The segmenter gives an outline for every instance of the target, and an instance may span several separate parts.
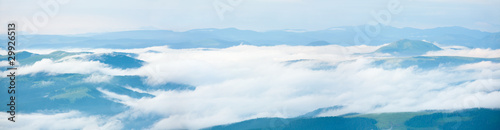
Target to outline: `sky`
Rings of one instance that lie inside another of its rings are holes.
[[[262,31],[290,29],[320,30],[334,27],[343,26],[364,25],[376,20],[377,14],[388,11],[392,6],[397,7],[401,10],[396,13],[390,13],[390,19],[387,25],[396,27],[431,28],[449,26],[458,26],[490,32],[500,32],[500,1],[494,0],[381,0],[377,1],[365,0],[241,0],[170,0],[166,1],[156,0],[128,0],[112,1],[90,0],[38,0],[34,2],[30,0],[0,0],[0,24],[6,24],[10,21],[15,21],[22,26],[24,32],[31,34],[72,34],[110,32],[116,31],[154,29],[181,31],[203,28],[228,28],[232,27],[240,29]],[[1,29],[5,30],[5,26],[1,26]]]

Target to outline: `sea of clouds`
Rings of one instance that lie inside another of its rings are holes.
[[[380,54],[372,53],[381,46],[355,46],[345,47],[333,45],[316,47],[306,46],[257,46],[242,45],[223,49],[170,49],[166,46],[162,46],[136,49],[71,49],[63,51],[76,52],[91,52],[95,54],[83,54],[69,57],[58,60],[44,59],[33,64],[19,67],[18,72],[21,76],[43,72],[56,75],[68,73],[91,74],[83,81],[95,83],[107,82],[115,76],[126,75],[145,77],[144,83],[153,87],[172,82],[193,85],[197,89],[189,91],[143,90],[129,86],[123,87],[137,92],[151,94],[155,97],[136,98],[115,93],[105,88],[98,89],[108,99],[127,106],[131,108],[115,116],[89,115],[76,111],[56,113],[18,113],[19,120],[15,123],[11,123],[6,120],[0,120],[0,129],[11,128],[26,129],[121,129],[124,125],[122,120],[131,119],[150,114],[159,115],[163,118],[147,128],[154,129],[197,129],[262,117],[296,117],[319,108],[342,105],[342,109],[322,113],[317,116],[334,116],[353,112],[361,113],[402,112],[429,110],[454,110],[468,108],[500,108],[500,64],[487,61],[448,67],[441,67],[430,69],[421,69],[416,66],[390,69],[372,64],[377,59],[391,58],[390,54]],[[77,57],[107,53],[122,52],[138,54],[136,58],[145,61],[142,67],[135,69],[125,69],[113,68],[106,64]],[[460,56],[484,58],[500,58],[500,50],[459,48],[446,48],[442,51],[428,52],[425,56]],[[25,50],[40,54],[47,54],[57,50]],[[328,66],[321,69],[313,69],[319,66]],[[3,112],[1,117],[7,117],[7,113]],[[2,77],[8,74],[4,71]]]

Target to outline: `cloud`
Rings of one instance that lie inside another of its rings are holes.
[[[18,67],[18,75],[22,75],[33,74],[44,72],[52,75],[59,74],[73,73],[86,74],[101,73],[111,75],[123,75],[128,72],[120,69],[111,69],[108,65],[101,63],[97,61],[87,61],[72,59],[61,61],[54,61],[50,59],[43,59],[38,61],[31,65],[29,65]],[[8,71],[4,71],[3,74],[4,76],[8,74]]]
[[[27,114],[16,114],[17,119],[15,123],[13,123],[7,120],[0,120],[0,129],[82,129],[86,130],[105,129],[123,129],[123,124],[118,120],[111,119],[106,117],[98,116],[88,116],[77,111],[70,111],[66,112],[51,114],[43,114],[39,113]],[[11,116],[6,113],[1,112],[0,114],[3,117]]]
[[[224,49],[214,49],[206,51],[200,49],[172,50],[164,51],[161,53],[141,53],[138,58],[148,63],[138,70],[139,75],[147,76],[147,83],[153,85],[162,84],[173,81],[187,84],[198,85],[220,82],[227,79],[240,77],[251,76],[259,72],[264,73],[282,69],[282,63],[290,60],[305,59],[311,59],[329,62],[333,64],[347,60],[352,60],[363,56],[349,54],[371,52],[379,48],[378,46],[364,46],[343,47],[334,45],[321,47],[293,46],[284,46],[260,47],[243,45]]]
[[[84,82],[95,83],[109,82],[113,77],[108,75],[103,75],[93,74],[88,77],[84,79]]]
[[[10,62],[6,60],[2,60],[1,62],[0,60],[0,67],[10,67],[9,63]]]
[[[491,69],[495,70],[499,70],[500,68],[500,63],[493,63],[490,61],[484,61],[480,62],[471,64],[467,64],[463,65],[457,67],[457,70],[491,70]]]
[[[55,74],[71,73],[92,74],[89,78],[107,75],[133,75],[147,78],[144,82],[152,87],[158,85],[163,85],[169,82],[181,83],[196,86],[195,90],[187,91],[142,90],[134,86],[124,86],[125,88],[142,93],[149,93],[155,97],[134,98],[127,95],[122,95],[104,88],[97,89],[111,100],[128,106],[130,109],[116,116],[124,116],[116,119],[120,120],[130,116],[140,116],[144,114],[158,115],[163,118],[149,128],[154,129],[196,129],[261,117],[293,117],[301,115],[319,108],[340,105],[345,107],[340,110],[323,113],[319,116],[333,116],[352,112],[367,113],[414,111],[440,109],[457,109],[483,107],[490,108],[500,108],[500,69],[498,63],[488,62],[481,62],[451,67],[440,67],[433,69],[423,69],[415,67],[387,69],[383,66],[376,66],[371,63],[380,57],[362,54],[370,53],[380,47],[374,46],[363,46],[345,47],[332,45],[319,47],[299,46],[274,46],[262,47],[243,45],[222,49],[181,49],[175,50],[162,47],[128,50],[84,50],[92,52],[101,52],[118,51],[138,54],[138,59],[145,61],[144,65],[137,69],[111,69],[107,65],[94,61],[79,60],[68,58],[62,61],[42,60],[32,65],[22,67],[18,70],[24,74],[43,72]],[[427,55],[466,56],[489,57],[490,53],[495,55],[497,50],[479,49],[477,50],[468,50],[433,52]],[[318,66],[331,66],[325,69],[311,69]]]
[[[54,84],[54,81],[41,81],[41,82],[34,84],[30,87],[34,88],[39,87],[43,87],[50,86]]]
[[[162,115],[166,117],[155,124],[152,128],[163,129],[197,129],[214,125],[227,123],[260,117],[294,117],[308,112],[318,108],[339,105],[343,105],[347,108],[335,112],[322,114],[321,116],[333,116],[352,112],[369,113],[413,111],[443,109],[457,109],[481,107],[498,108],[500,104],[493,101],[499,97],[498,93],[500,82],[500,69],[489,69],[485,68],[472,72],[456,70],[449,70],[444,68],[432,70],[422,70],[414,67],[390,70],[372,66],[370,59],[359,59],[354,61],[340,63],[336,69],[317,71],[308,69],[301,66],[270,66],[262,63],[242,66],[257,68],[222,79],[213,78],[218,82],[201,82],[194,91],[159,91],[151,92],[155,97],[151,98],[131,99],[109,92],[110,97],[116,99],[135,110]],[[249,73],[254,73],[246,76],[241,76]]]
[[[459,56],[470,57],[489,58],[499,58],[500,56],[500,49],[493,50],[491,49],[484,49],[476,48],[472,49],[466,48],[463,48],[459,49],[446,49],[439,51],[432,51],[425,54],[424,56]]]

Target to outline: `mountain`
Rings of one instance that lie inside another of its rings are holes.
[[[36,54],[25,51],[21,51],[16,53],[16,61],[18,61],[20,65],[30,65],[34,63],[43,59],[50,59],[55,61],[65,57],[80,54],[84,54],[81,52],[75,53],[71,52],[57,51],[55,51],[49,54]],[[0,55],[0,58],[3,59],[7,59],[8,55]]]
[[[171,48],[177,49],[192,48],[225,48],[242,44],[260,46],[287,45],[302,45],[317,46],[333,44],[344,46],[363,45],[381,45],[401,39],[406,39],[424,40],[432,42],[437,42],[442,45],[454,45],[465,46],[471,48],[483,48],[500,49],[498,33],[492,33],[469,29],[461,27],[442,27],[430,29],[402,28],[398,28],[387,26],[382,26],[379,33],[372,36],[367,36],[364,31],[366,26],[345,26],[313,31],[299,30],[277,30],[260,32],[249,30],[241,30],[234,28],[217,29],[213,28],[201,29],[196,29],[183,32],[178,32],[167,30],[141,30],[114,32],[86,34],[72,35],[20,35],[18,40],[20,48],[113,48],[125,49],[132,48],[142,48],[146,47],[167,45]],[[361,43],[357,43],[355,39],[358,36],[365,36],[369,41]],[[0,41],[5,42],[7,41],[6,37],[0,37]],[[0,45],[2,48],[6,45]]]
[[[375,52],[382,53],[387,53],[398,56],[405,56],[420,55],[424,54],[429,51],[435,51],[442,50],[442,49],[431,43],[426,42],[422,41],[414,40],[403,39],[382,47],[375,51]]]
[[[484,48],[490,48],[494,49],[496,48],[500,48],[500,33],[493,33],[495,34],[491,34],[483,38],[478,42],[483,44]]]
[[[171,82],[160,85],[149,85],[145,83],[146,77],[138,76],[101,76],[97,73],[87,74],[70,73],[60,74],[56,74],[48,72],[37,73],[21,75],[16,75],[16,102],[16,112],[25,114],[34,113],[52,113],[72,111],[78,111],[86,115],[90,115],[113,116],[129,109],[126,105],[111,100],[103,93],[99,90],[104,90],[133,98],[151,98],[155,96],[146,92],[140,92],[131,88],[147,91],[192,91],[196,89],[195,86]],[[49,54],[37,54],[25,51],[21,51],[16,53],[17,60],[22,66],[31,65],[43,59],[50,59],[57,63],[61,62],[64,59],[72,59],[88,61],[98,61],[112,68],[123,69],[128,69],[141,67],[145,61],[136,59],[137,55],[132,53],[115,52],[102,54],[98,54],[90,52],[74,52],[56,51]],[[134,129],[145,129],[163,118],[161,115],[147,114],[147,116],[143,116],[131,119],[126,119],[122,120],[125,128]],[[8,103],[10,94],[0,94],[0,101]],[[8,82],[10,78],[0,78],[0,82]],[[105,78],[109,79],[101,82],[91,80]],[[0,58],[7,59],[7,55],[0,55]],[[6,65],[0,68],[6,71]],[[0,110],[7,111],[7,106]]]
[[[469,109],[454,111],[432,111],[410,112],[386,113],[364,114],[360,114],[352,116],[319,117],[315,118],[258,118],[235,123],[210,127],[204,129],[208,130],[231,129],[247,130],[252,129],[281,129],[285,130],[298,129],[360,129],[364,130],[389,129],[467,129],[475,129],[494,130],[500,128],[500,109],[490,109],[480,108],[478,109]]]
[[[144,62],[144,61],[133,58],[133,57],[131,56],[135,54],[125,53],[124,53],[112,52],[114,53],[97,55],[95,56],[93,55],[86,57],[92,61],[98,61],[102,63],[106,64],[114,68],[126,69],[137,68],[141,67]]]
[[[311,118],[316,117],[321,114],[326,112],[331,111],[338,110],[343,108],[343,106],[333,106],[331,107],[319,108],[311,112],[309,112],[303,115],[297,117],[300,118]]]
[[[314,41],[316,42],[312,42],[306,45],[307,46],[322,46],[328,45],[332,44],[325,41]]]
[[[357,117],[353,118],[335,117],[320,117],[316,118],[262,118],[254,119],[232,124],[216,126],[208,128],[205,128],[205,130],[227,130],[231,129],[239,130],[262,129],[267,129],[300,130],[308,129],[319,130],[325,130],[338,129],[345,130],[352,129],[371,130],[375,130],[379,129],[376,126],[377,121],[372,119],[366,118]]]

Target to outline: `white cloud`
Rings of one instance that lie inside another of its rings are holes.
[[[85,81],[83,82],[96,83],[108,82],[114,77],[107,75],[101,75],[97,74],[93,74],[91,75],[83,80]]]
[[[50,86],[54,84],[54,81],[39,81],[41,82],[32,85],[31,87],[35,88],[36,87],[43,87]]]
[[[281,46],[261,47],[243,45],[224,49],[186,49],[174,50],[166,48],[152,48],[129,50],[115,50],[117,51],[139,53],[138,59],[145,61],[145,65],[140,68],[127,70],[111,69],[103,63],[69,59],[55,62],[51,60],[45,59],[30,66],[23,66],[18,70],[24,74],[40,72],[58,73],[74,73],[108,75],[134,75],[146,77],[146,83],[152,85],[162,85],[168,82],[182,83],[196,86],[196,90],[190,91],[141,90],[132,86],[125,86],[130,90],[155,95],[155,97],[134,98],[126,95],[121,95],[103,88],[97,89],[111,100],[129,106],[130,110],[119,116],[141,116],[137,113],[159,115],[163,118],[150,127],[154,129],[195,129],[261,117],[292,117],[307,113],[318,108],[339,105],[346,106],[342,110],[324,113],[320,116],[330,116],[353,112],[367,113],[384,112],[416,111],[432,109],[455,109],[480,107],[495,108],[500,108],[500,86],[500,69],[498,63],[482,62],[446,68],[424,69],[413,67],[406,68],[386,69],[371,64],[376,57],[369,55],[360,55],[356,53],[369,53],[379,48],[372,46],[342,47],[336,45],[317,47],[295,46]],[[479,49],[474,53],[447,51],[440,52],[432,55],[447,55],[489,57],[488,54],[495,54],[496,50]],[[310,68],[324,65],[336,66],[329,69],[323,69],[315,70]],[[92,52],[108,52],[114,50],[85,50]],[[286,61],[306,59],[295,64]],[[147,49],[154,49],[159,52],[148,52]]]
[[[0,67],[9,67],[10,65],[9,66],[9,61],[5,60],[1,60],[3,61],[0,61]]]
[[[491,101],[497,99],[500,82],[500,69],[495,69],[470,72],[466,71],[440,69],[423,71],[415,68],[407,68],[388,70],[371,66],[371,60],[360,59],[355,61],[340,63],[336,69],[332,70],[316,71],[293,65],[289,66],[269,65],[264,63],[245,65],[241,67],[250,67],[254,69],[219,79],[213,82],[201,82],[194,91],[161,91],[151,92],[157,97],[149,98],[133,99],[109,92],[109,96],[134,109],[149,113],[159,114],[167,117],[153,125],[154,129],[177,129],[181,128],[194,129],[259,117],[292,117],[300,115],[318,108],[339,105],[346,105],[345,109],[331,113],[326,113],[321,116],[329,116],[343,114],[351,112],[388,112],[415,111],[433,109],[455,109],[480,107],[499,108],[500,104]],[[467,100],[474,100],[473,104],[467,104]],[[196,74],[196,72],[184,71],[188,73]],[[481,71],[491,72],[487,74]],[[215,77],[218,73],[212,73]]]
[[[77,111],[72,111],[68,112],[59,113],[51,114],[42,114],[38,113],[28,114],[16,114],[16,122],[14,123],[7,120],[0,120],[0,129],[82,129],[86,130],[105,129],[123,129],[123,124],[119,120],[115,120],[110,118],[99,116],[88,116]],[[6,113],[2,112],[0,114],[2,117],[6,117],[11,116]]]
[[[457,67],[458,70],[493,70],[491,69],[495,70],[499,70],[500,68],[500,63],[493,63],[490,61],[484,61],[480,62],[471,64],[467,64],[463,65]]]
[[[424,56],[459,56],[470,57],[489,58],[499,58],[500,56],[500,49],[493,50],[491,49],[483,49],[477,48],[471,49],[467,48],[464,48],[460,49],[446,49],[439,51],[432,51],[425,54]]]
[[[284,46],[262,47],[244,45],[223,49],[202,50],[198,49],[176,50],[168,50],[161,53],[141,53],[138,58],[148,63],[138,70],[139,75],[148,76],[147,82],[153,85],[162,84],[171,81],[195,85],[199,85],[212,82],[219,82],[226,79],[244,76],[250,76],[258,72],[264,73],[273,71],[282,68],[282,63],[290,60],[305,59],[324,61],[332,63],[332,64],[348,60],[352,60],[364,56],[354,55],[349,55],[356,53],[365,53],[372,52],[380,47],[374,46],[361,46],[343,47],[334,45],[319,47],[295,46]]]
[[[50,74],[62,74],[73,73],[86,74],[101,73],[111,75],[124,75],[129,72],[124,71],[126,70],[116,69],[111,69],[108,65],[101,63],[97,61],[87,61],[72,59],[61,61],[54,61],[50,59],[43,59],[38,61],[31,65],[29,65],[18,67],[18,75],[22,75],[33,74],[43,72]],[[9,72],[4,70],[3,77],[5,77]]]

